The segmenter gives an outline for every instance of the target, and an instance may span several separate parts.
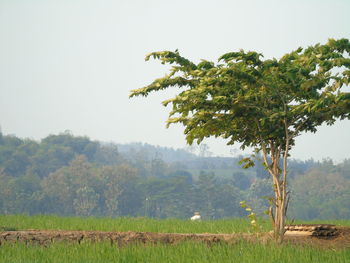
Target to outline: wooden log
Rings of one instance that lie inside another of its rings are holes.
[[[287,231],[286,230],[285,235],[290,236],[312,236],[313,234],[313,232],[303,231]]]

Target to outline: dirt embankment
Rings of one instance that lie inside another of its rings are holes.
[[[79,243],[86,242],[99,242],[103,241],[120,246],[126,245],[131,243],[152,244],[174,244],[185,241],[195,241],[207,243],[209,245],[217,243],[226,243],[233,244],[243,239],[252,242],[259,242],[266,243],[272,240],[271,234],[261,234],[257,235],[253,234],[189,234],[167,233],[133,232],[113,232],[91,231],[67,231],[45,230],[27,230],[23,231],[6,231],[0,232],[0,245],[10,241],[11,243],[22,242],[28,244],[33,244],[48,245],[54,242],[75,242]],[[323,248],[337,249],[350,248],[350,228],[341,227],[337,227],[337,231],[335,235],[331,236],[318,236],[286,235],[285,240],[295,244],[316,246]]]

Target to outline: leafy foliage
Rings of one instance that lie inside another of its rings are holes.
[[[160,60],[164,64],[172,64],[169,74],[162,78],[157,79],[146,87],[132,91],[130,96],[146,96],[151,92],[165,89],[174,86],[182,89],[177,96],[162,102],[165,106],[171,103],[172,109],[169,115],[168,124],[179,123],[184,124],[186,137],[189,144],[196,140],[198,144],[206,137],[212,136],[228,138],[230,144],[237,142],[241,143],[242,147],[261,147],[262,142],[272,140],[285,147],[286,139],[285,123],[287,123],[290,140],[289,146],[294,145],[294,137],[305,131],[315,132],[317,127],[323,123],[332,124],[338,118],[350,118],[350,93],[340,91],[343,86],[349,84],[350,78],[350,60],[345,54],[350,52],[350,45],[347,39],[334,40],[330,39],[327,44],[311,46],[305,49],[300,48],[278,59],[261,60],[262,55],[253,51],[247,52],[243,51],[227,53],[220,57],[218,64],[204,60],[196,64],[180,56],[178,51],[173,52],[169,51],[155,52],[147,55],[146,60],[152,57]]]
[[[196,64],[181,56],[177,50],[173,52],[169,51],[155,52],[147,55],[146,60],[152,57],[158,59],[163,63],[174,64],[171,68],[169,74],[162,78],[157,79],[147,86],[143,88],[131,91],[130,97],[137,96],[147,96],[150,92],[157,91],[176,86],[182,89],[176,96],[163,102],[163,106],[172,105],[172,110],[167,121],[167,126],[176,123],[184,124],[187,143],[191,144],[195,141],[199,144],[206,137],[222,137],[228,140],[228,144],[240,143],[242,150],[246,147],[253,147],[258,154],[262,150],[265,166],[271,176],[275,197],[271,201],[270,215],[274,226],[275,239],[282,243],[285,227],[285,217],[288,205],[287,176],[287,161],[291,147],[295,144],[295,138],[303,132],[316,132],[318,126],[324,123],[331,125],[338,119],[350,118],[350,92],[345,92],[341,89],[350,83],[350,43],[348,39],[330,40],[324,45],[316,44],[305,49],[301,48],[286,54],[281,59],[261,59],[262,54],[250,51],[246,52],[242,50],[225,54],[219,58],[217,64],[204,60]],[[244,169],[253,166],[253,162],[247,158],[242,160]],[[283,156],[283,165],[279,163]]]

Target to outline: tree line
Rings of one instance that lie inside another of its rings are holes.
[[[200,211],[204,219],[213,219],[245,216],[245,212],[239,205],[239,201],[246,200],[258,212],[262,214],[268,205],[268,197],[273,195],[266,170],[257,161],[255,167],[245,170],[241,169],[238,162],[241,158],[211,157],[207,154],[195,155],[187,151],[154,146],[140,143],[121,145],[93,141],[85,136],[73,136],[69,131],[56,135],[50,135],[40,141],[19,138],[13,135],[0,135],[0,213],[5,214],[25,213],[30,214],[55,214],[67,216],[142,216],[162,218],[174,217],[179,218],[188,218],[196,211]],[[289,218],[312,219],[350,218],[350,206],[348,202],[350,195],[350,159],[336,165],[328,159],[321,162],[291,160],[289,165],[293,198],[290,203]]]

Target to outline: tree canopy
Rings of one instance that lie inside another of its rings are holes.
[[[171,103],[172,107],[167,124],[182,123],[185,127],[186,138],[189,144],[196,140],[199,144],[205,137],[213,136],[217,137],[221,136],[229,140],[228,144],[239,142],[244,147],[259,147],[262,142],[273,140],[284,146],[286,141],[286,135],[290,139],[289,145],[293,145],[295,137],[304,131],[316,132],[316,127],[324,123],[333,124],[337,118],[350,118],[350,93],[341,91],[342,87],[349,84],[350,77],[349,40],[345,39],[337,40],[330,39],[327,44],[323,45],[318,44],[305,49],[300,48],[285,55],[279,59],[272,59],[262,60],[263,55],[256,52],[246,52],[242,50],[225,54],[219,58],[218,63],[204,60],[196,64],[181,56],[178,51],[173,52],[169,51],[155,52],[147,55],[146,60],[152,57],[158,59],[163,63],[173,64],[169,74],[162,78],[157,79],[144,88],[133,90],[130,96],[146,96],[151,92],[165,89],[174,86],[182,89],[178,95],[163,102],[165,106]],[[286,134],[285,125],[289,128]]]

